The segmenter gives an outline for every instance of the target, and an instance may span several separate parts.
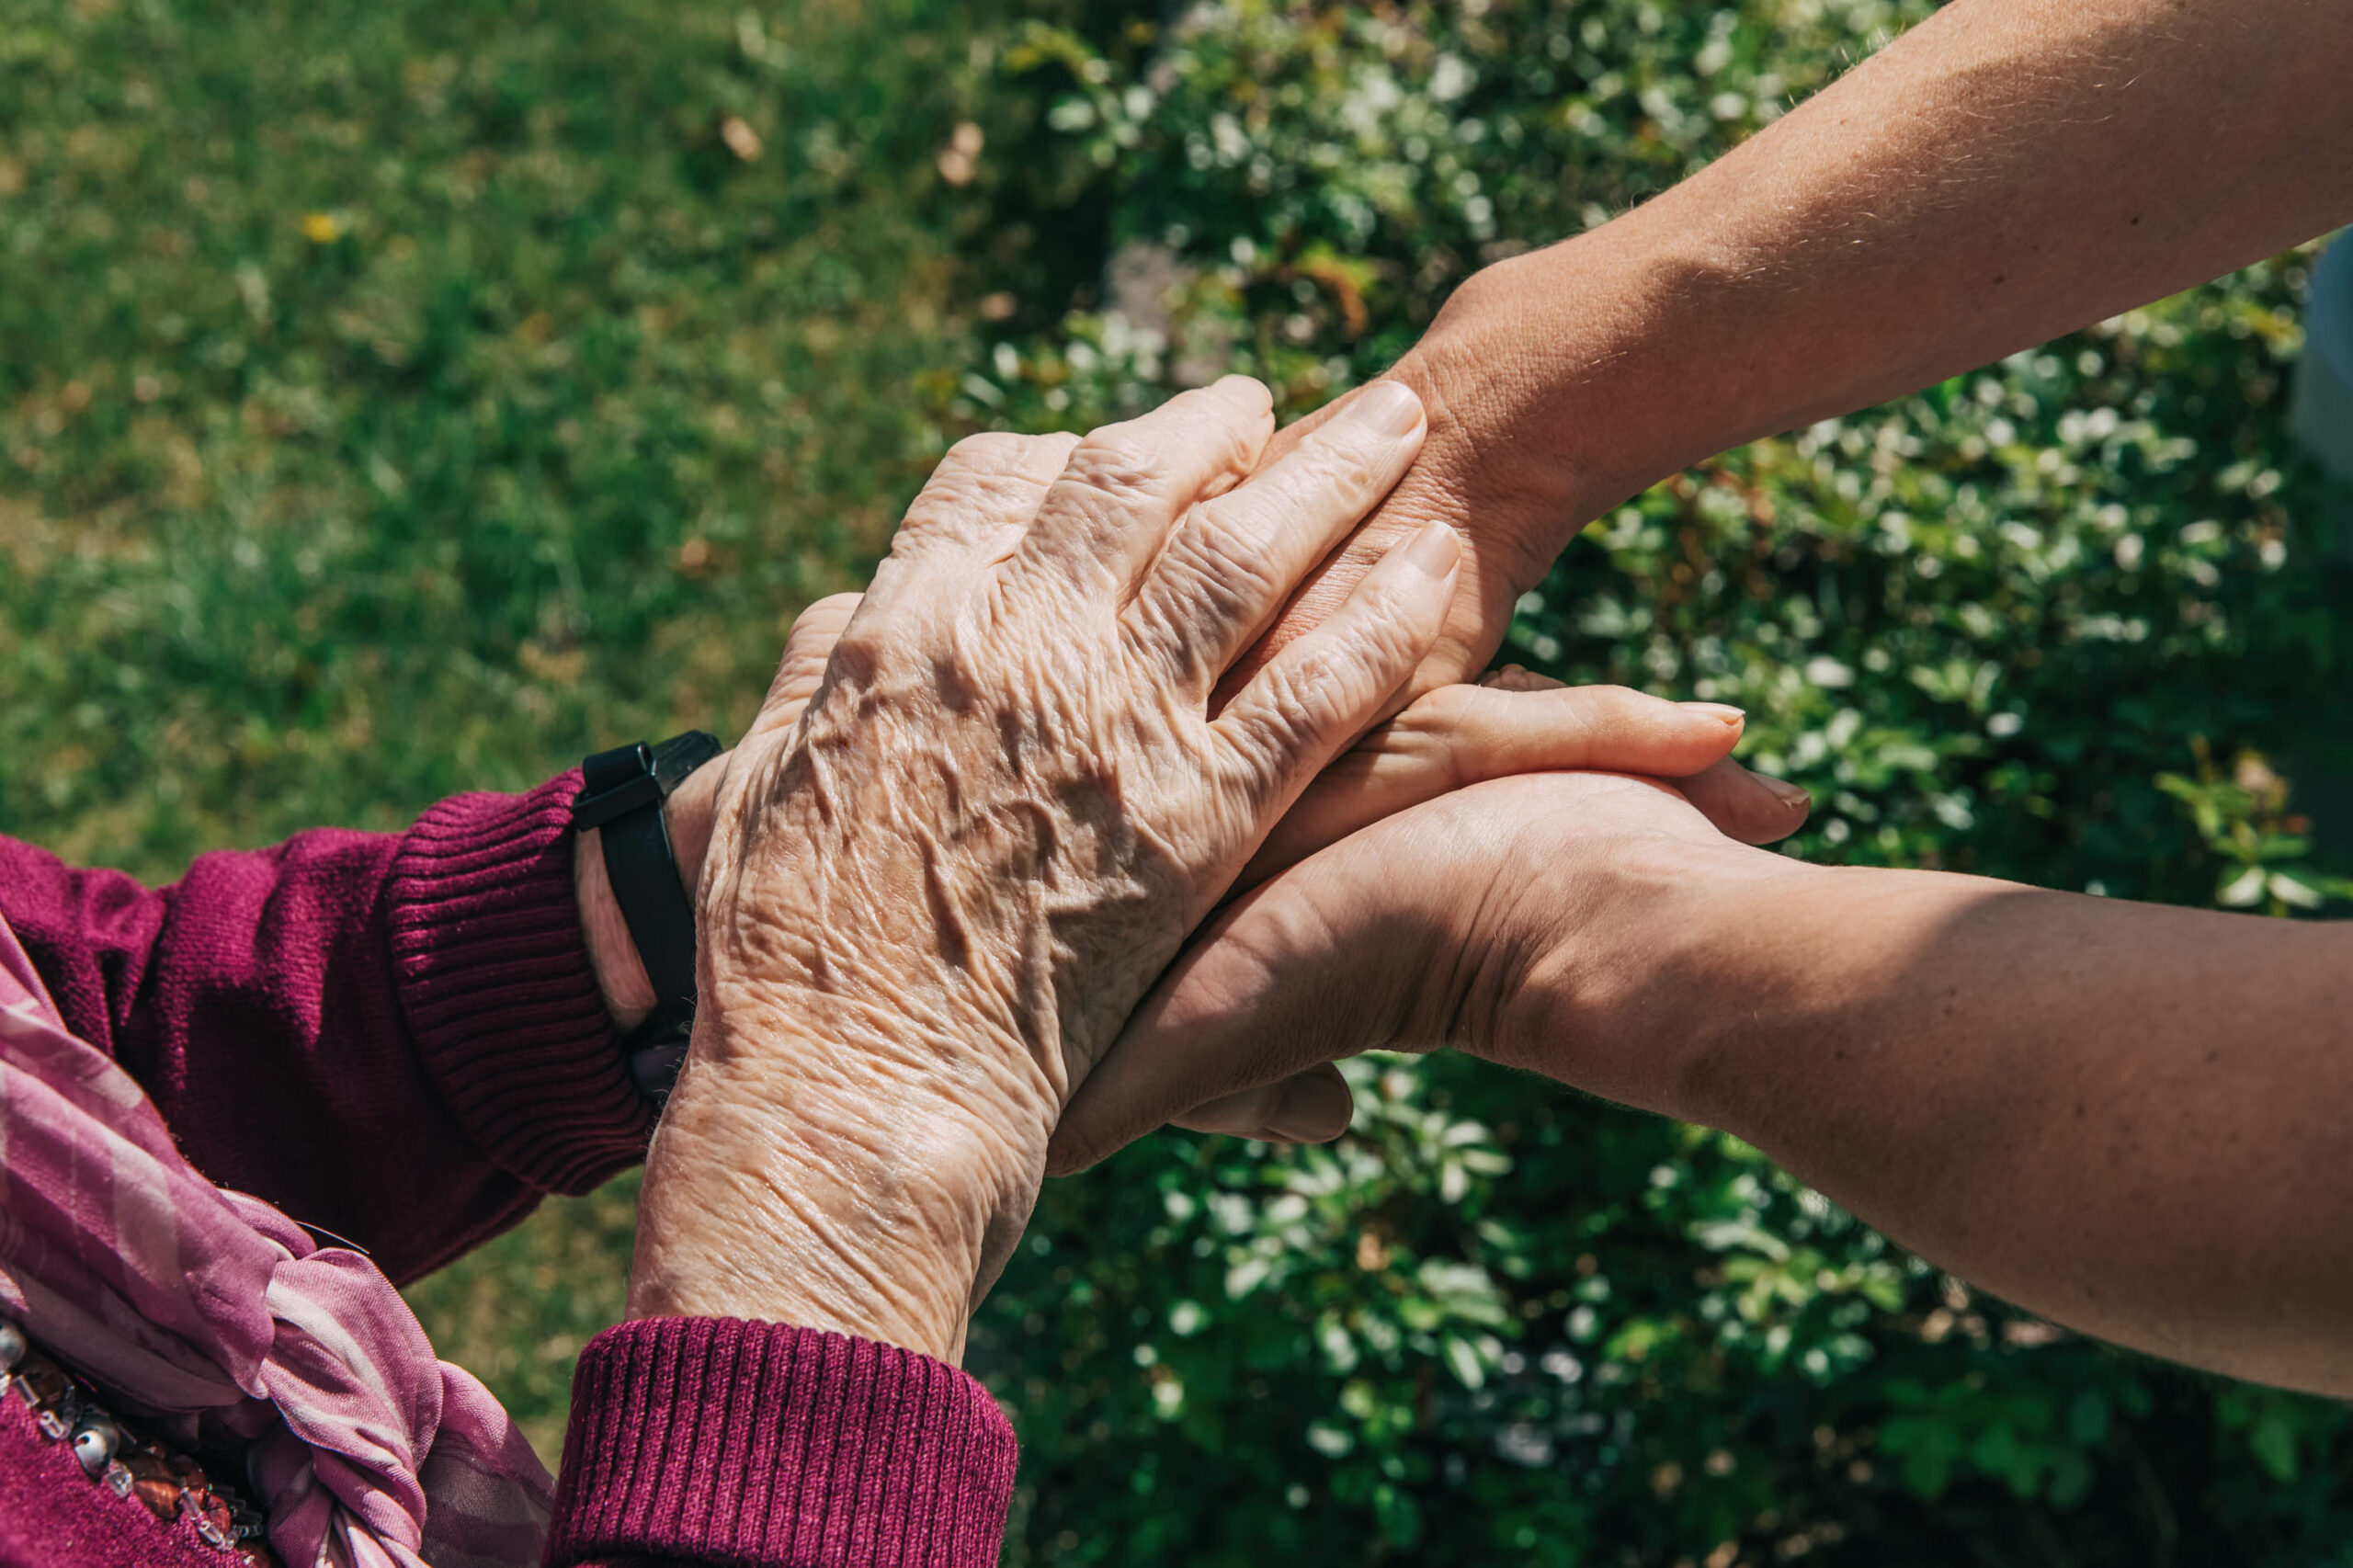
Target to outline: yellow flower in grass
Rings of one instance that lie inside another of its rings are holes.
[[[301,230],[306,238],[315,244],[324,245],[333,243],[340,237],[344,231],[335,215],[323,211],[312,211],[305,214],[301,221]]]

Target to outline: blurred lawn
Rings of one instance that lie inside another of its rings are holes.
[[[168,881],[199,848],[260,844],[315,823],[392,828],[447,791],[529,785],[598,744],[697,724],[732,734],[756,704],[789,618],[809,598],[856,583],[948,432],[935,416],[970,346],[958,253],[984,210],[937,165],[983,74],[972,8],[904,0],[816,0],[750,9],[611,0],[566,6],[469,1],[16,0],[0,21],[0,828],[74,858]],[[635,1188],[631,1182],[540,1218],[414,1294],[443,1352],[485,1374],[553,1455],[572,1354],[619,1305]]]
[[[805,599],[854,581],[943,437],[926,413],[946,401],[928,378],[962,358],[964,322],[951,307],[955,215],[935,167],[968,82],[955,17],[939,6],[822,1],[759,15],[625,0],[563,9],[529,4],[43,3],[0,20],[0,380],[1,821],[67,855],[168,876],[198,847],[256,842],[317,821],[389,827],[450,789],[525,784],[614,736],[742,720],[764,683],[784,622]]]

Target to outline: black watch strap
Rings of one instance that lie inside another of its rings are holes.
[[[680,875],[662,806],[681,781],[723,750],[714,735],[690,731],[654,746],[640,743],[597,754],[583,762],[583,789],[574,801],[574,830],[601,829],[603,860],[615,898],[657,998],[653,1012],[624,1041],[625,1054],[637,1085],[658,1102],[665,1097],[682,1062],[696,1006],[694,909]]]

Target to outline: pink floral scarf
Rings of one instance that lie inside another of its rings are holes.
[[[174,1443],[246,1442],[251,1483],[267,1512],[270,1544],[290,1568],[512,1568],[538,1562],[550,1511],[551,1478],[503,1409],[475,1378],[436,1358],[423,1330],[390,1281],[358,1252],[316,1245],[303,1230],[267,1203],[210,1185],[181,1157],[155,1106],[110,1058],[70,1033],[6,922],[0,918],[0,1304],[38,1344],[103,1387],[126,1414],[149,1417]]]

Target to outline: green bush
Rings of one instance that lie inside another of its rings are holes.
[[[2341,1562],[2353,1516],[2336,1497],[2353,1454],[2336,1405],[2216,1384],[2067,1336],[1937,1275],[1727,1139],[1619,1112],[1472,1063],[1359,1062],[1360,1120],[1337,1150],[1287,1153],[1168,1134],[1048,1195],[1026,1259],[989,1304],[976,1345],[1029,1444],[1019,1558],[1034,1562],[1518,1561],[1569,1563]],[[1510,651],[1538,668],[1745,706],[1748,761],[1808,784],[1821,804],[1794,852],[1857,863],[1935,866],[2132,897],[2302,911],[2336,896],[2274,758],[2340,767],[2313,739],[2336,641],[2311,480],[2290,460],[2280,415],[2305,258],[2293,255],[1883,408],[1752,446],[1670,481],[1598,522],[1521,607]],[[964,390],[972,415],[1024,426],[1080,426],[1138,409],[1228,363],[1265,375],[1297,413],[1379,370],[1480,261],[1584,229],[1723,150],[1922,6],[1753,3],[1714,10],[1629,3],[1367,9],[1237,2],[1192,10],[1135,74],[1040,27],[1007,59],[1062,97],[1050,117],[1106,175],[1114,233],[1169,289],[1006,341]]]
[[[1226,5],[698,4],[32,0],[0,23],[0,829],[163,877],[194,850],[332,820],[388,827],[449,789],[526,783],[614,735],[747,718],[790,611],[862,573],[932,455],[971,426],[1084,426],[1231,367],[1265,376],[1294,414],[1380,370],[1477,265],[1596,223],[1728,147],[1928,8],[1915,0]],[[2353,1446],[2338,1406],[2201,1379],[2064,1335],[1938,1275],[1733,1142],[1459,1061],[1356,1062],[1359,1122],[1334,1149],[1293,1152],[1169,1133],[1046,1194],[1022,1256],[976,1324],[972,1359],[1015,1414],[1027,1449],[1009,1562],[1311,1562],[2347,1563]],[[2302,913],[2342,891],[2301,806],[2344,772],[2333,558],[2279,417],[2305,257],[2292,255],[1893,405],[1728,454],[1601,519],[1523,606],[1511,656],[1559,673],[1743,704],[1751,759],[1816,790],[1809,858],[1950,867],[2123,895]],[[561,1428],[567,1362],[619,1304],[632,1185],[546,1211],[412,1294],[446,1351],[485,1372],[545,1446]]]

